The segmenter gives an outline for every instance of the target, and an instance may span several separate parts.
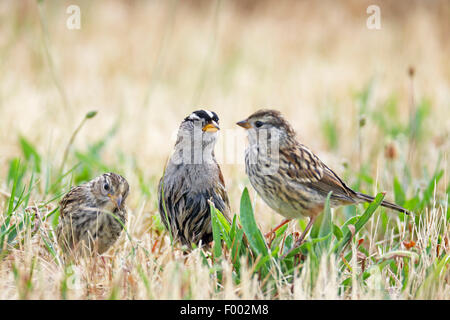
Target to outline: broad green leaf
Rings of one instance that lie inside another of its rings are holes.
[[[233,217],[231,228],[229,233],[231,241],[232,239],[232,242],[236,234],[237,226],[237,217],[235,214]]]
[[[216,214],[218,219],[221,224],[222,228],[223,227],[227,234],[227,236],[230,232],[231,227],[229,222],[228,221],[220,211],[216,208]]]
[[[220,230],[221,239],[223,239],[227,245],[228,248],[230,248],[232,244],[232,241],[229,234],[231,228],[229,223],[227,220],[220,211],[216,208],[215,209],[215,213],[218,223]]]
[[[343,235],[343,234],[341,230],[337,225],[333,224],[333,233],[335,236],[337,240],[338,240],[342,239]]]
[[[240,218],[244,232],[249,242],[252,249],[259,255],[265,256],[268,255],[268,250],[263,236],[261,232],[257,226],[254,216],[249,195],[247,188],[245,188],[243,192],[241,197],[240,210]]]
[[[213,235],[214,245],[213,250],[215,259],[216,258],[220,258],[222,254],[222,248],[221,239],[225,237],[225,232],[222,231],[222,228],[221,223],[218,217],[219,214],[222,214],[212,205],[214,204],[210,203],[210,207],[211,219]],[[231,244],[228,238],[229,247]],[[227,238],[229,234],[226,234]]]

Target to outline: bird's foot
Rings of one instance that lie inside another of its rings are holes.
[[[282,227],[286,224],[290,222],[292,220],[290,219],[286,219],[284,220],[277,226],[267,233],[265,234],[265,238],[268,238],[269,237]]]

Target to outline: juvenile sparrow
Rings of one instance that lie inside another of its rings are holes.
[[[271,110],[259,110],[244,120],[236,123],[247,130],[249,142],[245,155],[246,172],[252,185],[262,199],[274,210],[287,218],[282,224],[294,218],[309,217],[309,223],[300,237],[296,245],[301,243],[317,217],[323,210],[328,193],[332,191],[330,199],[330,207],[374,201],[374,197],[352,190],[341,179],[304,145],[298,142],[294,131],[290,124],[286,121],[279,111]],[[406,209],[384,200],[381,205],[388,208],[407,213]]]
[[[60,219],[57,231],[57,238],[59,243],[65,251],[74,251],[81,252],[86,248],[88,253],[94,253],[103,254],[118,239],[126,222],[127,214],[124,204],[129,192],[129,186],[126,180],[120,175],[113,173],[106,173],[86,183],[71,189],[60,202]]]
[[[214,148],[217,138],[219,127],[219,119],[216,113],[205,110],[197,110],[184,119],[179,128],[174,152],[169,160],[158,186],[159,211],[162,221],[175,240],[192,249],[192,244],[209,244],[212,240],[212,230],[209,199],[219,211],[220,210],[227,219],[230,211],[230,207],[223,176],[214,154]]]

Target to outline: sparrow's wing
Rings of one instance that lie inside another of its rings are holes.
[[[324,174],[324,165],[311,151],[302,145],[300,145],[293,148],[284,148],[280,149],[280,161],[285,160],[285,162],[280,163],[280,166],[287,166],[286,170],[280,170],[281,173],[285,173],[288,179],[296,181],[300,183],[309,183],[316,182],[323,178]]]
[[[181,227],[177,224],[177,220],[176,218],[178,214],[182,214],[181,210],[178,210],[178,205],[181,201],[184,206],[184,200],[187,190],[182,188],[184,179],[182,176],[178,184],[168,184],[170,185],[164,183],[164,175],[160,180],[158,186],[158,194],[159,210],[161,218],[167,229],[172,230],[173,233]]]
[[[60,213],[61,217],[63,217],[68,214],[72,212],[78,211],[79,210],[74,210],[80,206],[80,200],[82,200],[84,196],[84,187],[82,186],[76,186],[71,189],[63,198],[60,202]]]
[[[355,202],[354,198],[355,196],[353,190],[346,186],[344,182],[313,153],[304,145],[298,144],[295,148],[284,150],[280,150],[280,159],[287,159],[286,163],[279,165],[283,165],[287,166],[286,175],[286,179],[292,183],[299,183],[310,187],[320,192],[326,197],[329,192],[333,190],[332,197],[333,199],[337,199],[342,201]],[[283,174],[283,169],[278,171]]]
[[[72,188],[63,198],[60,202],[60,220],[56,232],[59,244],[65,248],[73,248],[75,244],[79,241],[84,229],[79,226],[87,224],[85,223],[95,217],[89,213],[97,211],[94,209],[90,210],[86,210],[85,200],[86,202],[86,185],[81,185]]]
[[[230,201],[229,200],[226,189],[225,184],[224,178],[220,167],[218,163],[217,162],[217,166],[219,173],[219,179],[220,183],[216,189],[216,191],[220,197],[223,201],[225,206],[225,210],[221,211],[223,215],[227,220],[230,224],[233,221],[230,219],[231,211]]]

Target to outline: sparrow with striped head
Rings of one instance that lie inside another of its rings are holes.
[[[125,206],[125,201],[129,192],[129,186],[126,180],[120,175],[113,173],[106,173],[86,183],[73,188],[64,196],[60,203],[60,221],[56,232],[58,241],[61,247],[68,253],[86,253],[91,254],[96,253],[101,254],[107,251],[115,242],[119,237],[126,222],[127,218],[127,212]]]
[[[173,154],[169,160],[158,186],[159,211],[162,221],[175,240],[191,249],[193,244],[208,244],[213,240],[209,200],[228,219],[230,207],[223,176],[214,154],[214,148],[217,139],[219,127],[219,118],[215,112],[204,110],[196,110],[183,120],[179,128]]]
[[[236,124],[247,129],[249,141],[245,154],[246,172],[253,187],[268,206],[286,218],[283,224],[294,218],[309,217],[309,223],[295,245],[300,245],[317,217],[322,213],[328,193],[332,191],[330,199],[330,207],[374,201],[374,197],[355,191],[348,187],[339,176],[327,166],[311,151],[304,145],[297,141],[295,131],[278,110],[259,110]],[[387,201],[383,201],[381,205],[388,208],[407,213],[406,209]]]

